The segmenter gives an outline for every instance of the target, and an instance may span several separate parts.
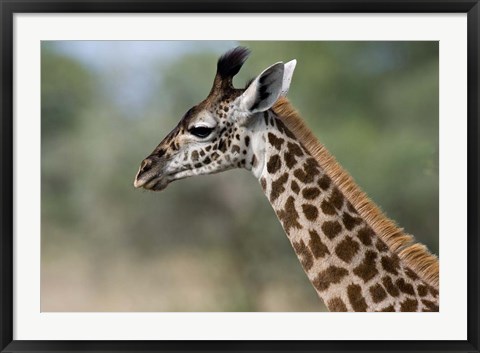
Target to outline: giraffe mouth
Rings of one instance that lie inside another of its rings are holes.
[[[164,179],[159,179],[161,180],[156,181],[150,189],[149,187],[149,190],[156,191],[161,191],[165,189],[168,185],[169,183],[170,182]]]
[[[146,190],[155,191],[161,191],[165,189],[170,183],[176,180],[182,179],[187,176],[183,175],[186,170],[187,169],[183,169],[165,173],[151,170],[144,171],[141,166],[136,176],[133,184],[135,188],[142,188]]]
[[[144,178],[139,178],[137,177],[134,182],[134,187],[137,188],[142,188],[148,190],[155,191],[159,191],[163,190],[167,187],[171,180],[168,179],[169,175],[163,176],[165,175],[153,175],[147,178],[143,177]]]
[[[165,189],[170,183],[176,180],[182,179],[186,177],[182,175],[183,170],[179,171],[166,174],[154,174],[147,177],[143,175],[141,176],[137,175],[134,181],[134,188],[141,188],[152,191],[161,191]]]

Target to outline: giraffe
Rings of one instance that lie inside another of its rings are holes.
[[[351,177],[315,137],[286,98],[296,63],[295,59],[287,63],[278,62],[264,70],[243,89],[234,88],[232,79],[239,71],[251,52],[246,48],[236,47],[219,58],[212,89],[205,100],[188,110],[178,124],[142,162],[134,181],[134,187],[157,191],[163,190],[173,181],[196,175],[216,173],[234,168],[246,168],[257,178],[281,224],[305,272],[317,293],[330,311],[439,311],[439,260],[383,214],[379,209],[355,183]]]

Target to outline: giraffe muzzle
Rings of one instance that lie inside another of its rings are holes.
[[[163,174],[163,167],[164,163],[150,156],[143,160],[133,183],[135,188],[142,188],[155,191],[160,191],[166,188],[169,182],[168,178],[169,177]]]

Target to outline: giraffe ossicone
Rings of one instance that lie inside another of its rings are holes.
[[[439,311],[438,259],[388,219],[354,182],[350,176],[317,140],[285,97],[290,85],[296,61],[279,62],[267,68],[244,88],[235,88],[231,82],[249,55],[249,49],[238,47],[225,54],[219,59],[212,89],[205,100],[188,110],[178,124],[142,162],[133,186],[156,191],[163,190],[173,181],[196,175],[216,173],[234,168],[247,168],[258,179],[310,281],[320,297],[331,311]]]

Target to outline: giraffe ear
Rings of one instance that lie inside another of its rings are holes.
[[[279,97],[282,91],[284,72],[284,65],[281,61],[265,69],[259,76],[257,76],[252,82],[240,98],[240,106],[243,111],[250,114],[264,111],[270,109]]]
[[[291,82],[294,70],[296,66],[296,61],[295,59],[288,62],[284,65],[284,73],[283,78],[282,87],[280,95],[281,96],[285,97],[287,95]]]

